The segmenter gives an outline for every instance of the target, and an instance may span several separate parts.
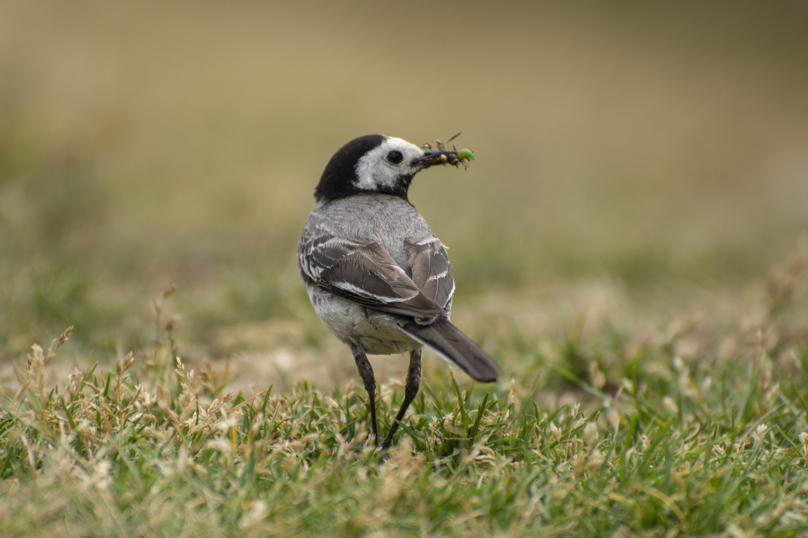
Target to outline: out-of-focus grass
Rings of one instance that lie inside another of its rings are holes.
[[[202,344],[216,329],[278,317],[299,319],[306,307],[292,255],[319,173],[331,154],[352,136],[380,131],[419,142],[464,131],[461,141],[479,156],[469,171],[433,170],[417,179],[411,197],[450,250],[461,295],[601,281],[644,301],[648,293],[685,301],[694,289],[736,294],[791,250],[806,224],[808,132],[805,9],[799,2],[774,6],[684,3],[668,6],[581,7],[515,3],[412,6],[427,17],[410,17],[395,7],[365,3],[305,6],[161,4],[35,3],[9,1],[0,6],[0,351],[8,359],[70,323],[76,325],[75,340],[101,351],[138,345],[137,315],[156,291],[175,283],[183,316],[177,331]]]

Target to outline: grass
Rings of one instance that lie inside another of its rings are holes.
[[[507,371],[525,370],[510,381],[490,388],[446,376],[444,367],[428,376],[385,463],[368,438],[366,396],[357,384],[315,387],[301,380],[283,394],[268,388],[246,393],[228,390],[229,372],[204,364],[192,370],[177,354],[172,321],[160,320],[171,288],[155,303],[158,332],[152,346],[119,358],[107,371],[102,364],[76,370],[52,386],[46,379],[54,356],[69,337],[69,329],[46,350],[35,345],[15,385],[4,385],[0,417],[0,532],[3,536],[60,535],[83,536],[313,536],[325,533],[342,536],[569,536],[638,535],[799,536],[808,528],[808,353],[799,290],[803,261],[800,256],[771,278],[759,323],[707,331],[701,353],[679,356],[687,337],[700,330],[698,323],[684,324],[639,342],[605,325],[593,336],[576,335],[533,345],[508,335],[486,337]],[[388,426],[402,397],[401,383],[382,384],[378,401],[381,423]]]

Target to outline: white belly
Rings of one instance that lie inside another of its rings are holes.
[[[370,309],[333,295],[315,286],[306,285],[311,303],[321,320],[328,330],[344,343],[357,345],[369,354],[392,354],[409,352],[420,348],[421,344],[411,338],[399,329],[398,324],[394,316]]]

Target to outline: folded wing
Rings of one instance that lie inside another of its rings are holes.
[[[423,293],[421,289],[398,265],[387,250],[378,243],[361,243],[325,235],[321,235],[301,242],[298,251],[299,264],[303,278],[345,299],[386,312],[413,317],[418,324],[428,324],[444,313],[443,306]]]

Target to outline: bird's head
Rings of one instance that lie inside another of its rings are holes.
[[[441,156],[457,155],[457,151],[422,149],[402,139],[375,134],[359,137],[347,143],[332,156],[323,173],[315,192],[315,197],[318,203],[356,194],[379,193],[399,196],[406,200],[408,189],[415,174],[427,167],[446,162],[446,156],[441,161]]]

